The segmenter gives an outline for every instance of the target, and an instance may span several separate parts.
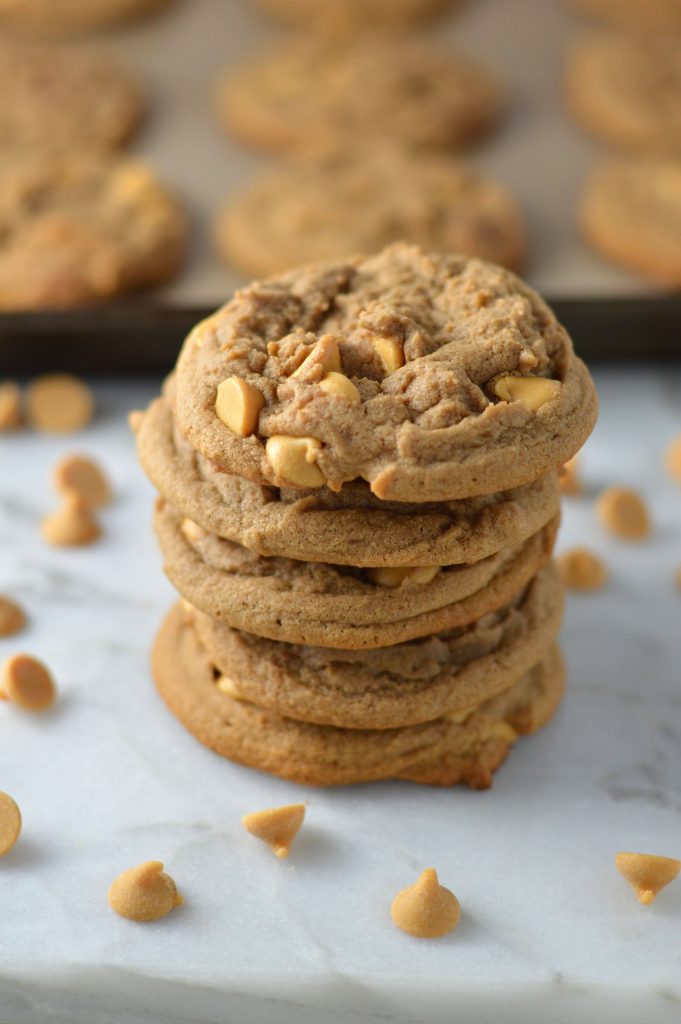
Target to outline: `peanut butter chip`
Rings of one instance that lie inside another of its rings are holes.
[[[606,581],[607,575],[603,564],[597,556],[585,548],[574,548],[559,555],[556,560],[565,586],[570,589],[584,591],[596,590],[602,587]]]
[[[624,539],[635,541],[643,540],[650,535],[651,529],[649,515],[645,504],[642,499],[635,491],[623,488],[613,487],[603,492],[598,499],[596,506],[597,515],[603,526],[615,535]]]
[[[259,389],[237,376],[232,376],[222,381],[218,387],[215,408],[216,413],[220,420],[235,434],[244,437],[254,433],[257,427],[259,414],[265,400]]]
[[[20,810],[15,801],[6,793],[0,791],[0,857],[4,856],[14,847],[20,835],[22,823]]]
[[[665,457],[665,465],[669,476],[677,482],[681,483],[681,435],[679,435],[668,446]]]
[[[331,335],[324,335],[317,343],[311,353],[301,363],[291,376],[295,378],[308,376],[318,367],[316,372],[325,375],[333,372],[338,374],[341,370],[341,359],[337,343]]]
[[[178,893],[175,883],[171,877],[163,871],[163,864],[158,861],[148,861],[124,872],[112,883],[108,891],[108,902],[112,909],[121,916],[141,923],[159,919],[184,902],[183,897]]]
[[[497,378],[493,385],[493,390],[497,397],[508,402],[521,402],[530,412],[535,412],[545,404],[558,396],[562,384],[558,381],[540,377],[527,377],[508,375]]]
[[[399,342],[390,338],[376,338],[372,342],[375,351],[387,375],[389,375],[405,365],[405,358],[403,349]]]
[[[0,432],[14,430],[21,426],[21,392],[19,387],[14,381],[2,381],[0,384]]]
[[[399,586],[405,581],[423,585],[431,582],[440,571],[440,566],[424,566],[420,567],[385,567],[369,568],[365,570],[366,577],[374,584],[388,588],[395,588]]]
[[[324,485],[326,481],[321,471],[314,461],[317,453],[321,450],[321,442],[313,438],[274,435],[266,441],[266,456],[270,465],[281,482],[300,487],[318,487]]]
[[[68,493],[61,508],[51,515],[44,519],[41,525],[41,533],[44,540],[51,545],[60,546],[82,546],[92,543],[100,537],[101,531],[92,514],[91,508],[80,494]]]
[[[22,630],[26,623],[26,617],[20,606],[7,597],[0,595],[0,637],[4,637],[16,634]]]
[[[93,461],[85,456],[71,455],[65,457],[57,463],[53,475],[54,484],[58,492],[65,494],[74,493],[80,495],[88,506],[94,508],[107,505],[111,500],[111,490],[108,480],[100,467]]]
[[[615,856],[615,862],[617,869],[629,883],[635,892],[640,903],[644,905],[649,905],[653,902],[660,890],[674,880],[679,874],[681,870],[681,861],[671,858],[647,854],[620,852]]]
[[[247,814],[242,817],[242,824],[248,832],[270,845],[277,858],[284,858],[288,856],[293,841],[303,822],[305,814],[305,804],[294,804]]]
[[[69,433],[82,429],[91,421],[94,411],[94,401],[91,391],[84,382],[73,376],[62,374],[53,374],[38,378],[29,385],[27,391],[27,419],[30,424],[40,430],[57,433]]]
[[[579,472],[578,456],[575,456],[564,464],[559,471],[559,486],[562,493],[571,496],[580,496],[583,492],[583,488]]]
[[[419,938],[435,938],[443,936],[454,930],[459,923],[461,911],[457,898],[451,891],[440,885],[435,869],[429,867],[420,876],[415,884],[399,892],[392,902],[391,911],[392,919],[398,927],[409,934]]]
[[[24,710],[31,712],[41,712],[51,707],[56,699],[56,687],[53,677],[44,664],[29,655],[17,654],[4,661],[0,675],[0,697],[11,701]]]
[[[182,520],[180,528],[182,533],[189,542],[197,543],[206,537],[206,531],[197,523],[189,518],[186,517]]]
[[[327,394],[342,397],[354,404],[361,403],[361,397],[359,392],[355,385],[345,375],[332,371],[327,373],[323,380],[320,382],[319,387]]]

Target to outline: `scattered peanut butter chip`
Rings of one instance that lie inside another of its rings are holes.
[[[586,548],[580,547],[563,552],[557,557],[556,561],[565,586],[571,590],[590,591],[600,589],[605,583],[607,576],[604,565],[598,557]]]
[[[396,339],[379,337],[372,340],[372,345],[386,374],[390,375],[405,365],[405,357],[402,345]]]
[[[508,402],[520,402],[531,412],[536,411],[549,401],[557,397],[561,388],[561,381],[540,377],[506,375],[496,379],[492,386],[494,393],[500,398]]]
[[[562,493],[571,496],[580,496],[583,492],[583,488],[579,471],[579,463],[578,456],[575,456],[564,464],[559,471],[559,486]]]
[[[415,884],[399,892],[392,902],[391,911],[392,919],[398,927],[409,934],[419,938],[436,938],[446,935],[456,928],[460,920],[461,910],[456,896],[448,889],[440,885],[435,869],[429,867],[420,876]]]
[[[37,378],[28,385],[26,397],[26,409],[28,422],[38,430],[57,433],[70,433],[80,430],[91,421],[94,411],[94,400],[90,388],[81,380],[68,374],[52,374]]]
[[[665,465],[669,476],[677,482],[681,483],[681,435],[678,435],[668,446],[665,457]]]
[[[415,567],[379,567],[366,569],[365,573],[368,579],[376,585],[388,588],[396,588],[407,580],[413,583],[424,585],[432,581],[440,570],[440,566],[419,566]]]
[[[322,391],[329,395],[339,396],[354,404],[359,404],[361,400],[360,392],[348,377],[338,372],[330,371],[325,376],[319,385]]]
[[[681,861],[671,858],[647,854],[624,852],[619,852],[614,859],[617,869],[629,883],[635,892],[640,903],[650,906],[660,891],[677,877],[681,870]]]
[[[0,791],[0,857],[4,856],[14,847],[20,835],[22,823],[20,810],[13,798],[6,793]]]
[[[263,394],[257,388],[238,376],[232,376],[222,381],[218,386],[215,404],[216,416],[234,433],[243,437],[253,434],[257,428],[259,413],[265,401]]]
[[[131,430],[135,434],[139,433],[144,417],[144,412],[140,410],[133,410],[128,413],[128,424]]]
[[[247,814],[242,817],[242,824],[247,831],[270,845],[278,858],[284,858],[288,856],[293,841],[303,823],[305,812],[305,804],[295,804],[260,811]]]
[[[163,870],[164,864],[158,861],[148,861],[125,871],[110,885],[108,892],[108,902],[112,909],[121,916],[141,923],[159,919],[184,902],[183,897],[178,893],[174,880]]]
[[[21,408],[21,392],[19,386],[13,381],[0,381],[0,432],[15,430],[21,426],[22,419]]]
[[[651,529],[650,519],[646,505],[638,493],[629,489],[617,487],[613,487],[604,491],[599,497],[596,504],[596,512],[601,523],[604,527],[617,536],[627,540],[638,541],[646,538],[650,535]]]
[[[50,672],[42,662],[27,654],[16,654],[5,661],[0,672],[0,698],[9,700],[24,710],[31,712],[38,712],[46,710],[52,706],[56,699],[56,685]]]
[[[94,518],[90,506],[79,493],[67,493],[63,505],[54,513],[44,519],[41,525],[41,533],[44,540],[48,543],[55,546],[84,546],[97,540],[101,534],[100,528]]]
[[[197,523],[193,520],[187,517],[182,520],[180,527],[182,533],[189,542],[198,542],[206,537],[206,531]]]
[[[9,598],[0,595],[0,637],[4,637],[16,634],[22,630],[26,623],[26,617],[21,607]]]
[[[287,483],[300,487],[320,487],[326,483],[325,477],[315,462],[316,453],[321,450],[321,442],[315,438],[274,435],[266,441],[266,456],[270,465],[282,483]]]
[[[316,344],[314,348],[291,375],[293,378],[304,377],[316,370],[316,373],[324,375],[333,372],[339,373],[341,369],[341,360],[337,341],[330,335],[323,335]]]
[[[109,482],[100,466],[88,457],[74,454],[62,458],[55,467],[53,474],[54,484],[58,492],[64,494],[75,493],[81,496],[91,508],[106,506],[111,500],[111,490]]]

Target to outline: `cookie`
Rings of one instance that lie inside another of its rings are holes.
[[[572,6],[580,12],[589,16],[601,19],[634,33],[651,33],[677,32],[681,31],[681,5],[678,0],[570,0]]]
[[[459,5],[459,0],[325,0],[321,3],[317,0],[258,0],[260,6],[267,12],[293,27],[298,27],[306,30],[339,26],[373,28],[379,24],[382,28],[397,27],[408,27],[447,12]]]
[[[104,152],[117,149],[129,139],[139,125],[144,109],[144,99],[136,82],[115,60],[98,50],[12,44],[0,43],[0,92],[7,100],[0,105],[0,152],[3,165],[7,164],[11,153],[42,153],[68,155],[82,150]]]
[[[579,123],[597,137],[616,146],[645,153],[678,151],[681,146],[681,37],[653,37],[595,33],[579,41],[569,53],[566,71],[566,96],[568,108]]]
[[[555,638],[562,618],[563,592],[553,563],[544,569],[505,606],[462,627],[367,651],[356,651],[291,644],[268,640],[235,630],[187,605],[187,614],[222,679],[221,685],[230,693],[287,717],[319,724],[350,728],[385,729],[424,722],[448,711],[466,712],[512,684],[543,655]]]
[[[225,260],[250,276],[266,276],[306,263],[374,252],[393,241],[403,240],[426,248],[478,257],[518,270],[525,260],[526,230],[520,210],[505,189],[447,154],[409,154],[396,148],[363,149],[289,160],[277,169],[263,174],[225,204],[217,215],[214,234],[218,250]]]
[[[265,486],[218,471],[174,429],[170,402],[173,390],[171,381],[165,388],[166,397],[153,400],[137,431],[137,451],[145,472],[162,496],[204,529],[264,555],[314,561],[322,557],[328,562],[362,567],[438,565],[478,561],[504,548],[516,545],[538,531],[558,514],[560,500],[555,473],[514,490],[451,502],[414,504],[382,501],[374,496],[364,481],[347,482],[337,494],[324,486],[306,495],[297,490]]]
[[[193,605],[233,627],[276,640],[352,649],[379,647],[468,623],[508,602],[550,558],[558,525],[557,519],[517,548],[506,549],[477,563],[451,566],[412,568],[397,586],[390,569],[375,570],[263,557],[229,541],[205,533],[190,520],[183,520],[166,502],[158,502],[154,523],[164,560],[164,571],[175,588]],[[386,573],[390,586],[380,581]]]
[[[34,36],[47,37],[63,37],[101,29],[149,15],[169,5],[174,0],[0,0],[0,28],[8,28]]]
[[[164,623],[153,647],[152,668],[158,691],[173,714],[201,742],[223,756],[296,782],[323,786],[376,780],[394,777],[438,785],[452,785],[463,781],[476,789],[491,786],[493,772],[501,763],[518,735],[535,731],[549,721],[560,701],[564,684],[564,667],[556,646],[515,684],[469,715],[462,723],[457,713],[403,729],[357,730],[314,725],[282,717],[246,701],[234,699],[215,685],[217,672],[191,625],[185,623],[181,609],[175,606]]]
[[[12,310],[71,307],[97,303],[128,291],[161,283],[176,275],[182,263],[187,229],[184,213],[175,198],[146,167],[134,160],[108,161],[80,154],[69,158],[0,160],[0,310]]]
[[[586,368],[573,352],[569,337],[539,295],[508,271],[484,262],[453,255],[426,254],[417,248],[398,243],[369,258],[311,266],[242,289],[232,301],[191,331],[178,360],[174,414],[181,433],[217,468],[263,484],[311,489],[325,484],[334,490],[361,476],[379,499],[422,502],[474,497],[518,487],[552,472],[576,453],[592,429],[597,409],[595,390]]]
[[[284,43],[230,72],[217,84],[217,111],[227,130],[247,143],[273,151],[302,151],[313,145],[329,145],[356,149],[360,140],[374,144],[390,139],[406,148],[463,146],[485,134],[497,120],[502,108],[501,90],[494,80],[474,60],[437,49],[415,38],[362,38],[352,43],[335,43],[304,36]]]
[[[681,158],[621,158],[604,161],[594,169],[586,183],[581,201],[580,220],[583,233],[587,241],[608,260],[636,272],[660,285],[675,288],[681,287]]]

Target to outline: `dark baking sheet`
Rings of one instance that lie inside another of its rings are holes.
[[[183,340],[193,326],[213,310],[201,307],[171,308],[123,304],[107,309],[53,313],[5,314],[0,319],[0,377],[62,371],[96,375],[164,373],[171,369]],[[656,298],[558,299],[551,303],[558,317],[572,335],[577,351],[588,362],[678,361],[681,354],[681,295]]]

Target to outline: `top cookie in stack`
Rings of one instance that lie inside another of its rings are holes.
[[[563,672],[555,643],[562,607],[561,589],[550,560],[558,519],[557,468],[580,448],[596,418],[593,383],[560,324],[539,297],[508,271],[464,257],[432,255],[398,243],[372,258],[312,266],[248,287],[191,333],[164,393],[144,415],[137,435],[141,462],[162,496],[154,519],[168,575],[186,601],[167,620],[155,644],[154,669],[158,687],[173,711],[203,742],[227,756],[298,781],[327,784],[395,776],[442,784],[490,785],[492,773],[518,735],[546,722],[560,699]]]

